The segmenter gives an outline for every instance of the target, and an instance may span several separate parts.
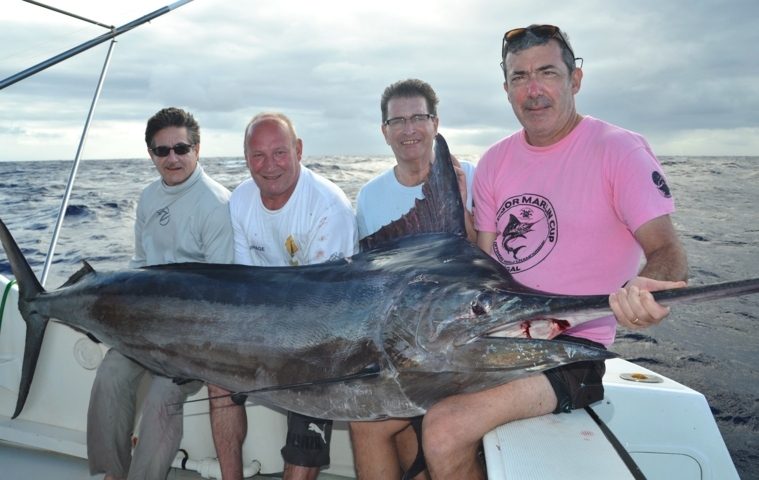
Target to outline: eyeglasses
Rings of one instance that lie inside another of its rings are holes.
[[[169,155],[172,149],[175,153],[175,154],[180,156],[188,153],[195,146],[192,144],[179,143],[171,147],[163,146],[153,147],[149,149],[157,156],[160,157],[165,157]]]
[[[581,68],[583,59],[580,57],[576,57],[568,41],[559,27],[552,25],[544,24],[546,25],[533,25],[522,28],[517,28],[507,31],[504,35],[502,42],[502,52],[501,59],[505,60],[508,44],[523,38],[529,32],[541,38],[555,38],[567,49],[575,61],[580,61]],[[501,66],[505,66],[502,61]]]
[[[424,114],[415,114],[408,117],[394,117],[384,121],[383,124],[392,128],[399,128],[404,127],[407,121],[410,121],[412,125],[416,125],[428,120],[437,117],[433,114],[426,113]]]

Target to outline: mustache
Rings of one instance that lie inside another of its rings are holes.
[[[539,96],[537,97],[528,99],[522,104],[523,109],[527,109],[544,108],[552,106],[551,100],[544,96]]]

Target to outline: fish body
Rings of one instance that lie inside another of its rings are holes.
[[[251,394],[261,401],[321,418],[360,420],[420,415],[438,399],[456,393],[479,390],[567,362],[575,356],[580,359],[609,357],[608,353],[570,344],[540,340],[495,338],[474,341],[469,330],[480,324],[478,298],[503,282],[498,268],[481,251],[459,237],[442,234],[415,235],[342,261],[302,267],[263,268],[234,265],[180,264],[100,274],[86,265],[66,287],[50,292],[39,292],[27,303],[26,318],[52,318],[93,336],[154,372],[170,377],[199,379],[236,392],[273,388],[277,389]],[[366,372],[377,372],[368,378],[350,378]],[[451,272],[461,272],[454,280]]]
[[[424,187],[425,198],[408,214],[363,241],[363,252],[344,260],[300,267],[256,267],[236,265],[174,264],[100,274],[86,264],[59,289],[47,292],[41,287],[5,225],[0,220],[0,237],[19,285],[19,308],[28,326],[25,354],[15,418],[21,411],[29,391],[46,324],[50,318],[90,334],[159,375],[180,379],[197,379],[237,392],[246,392],[257,401],[315,417],[348,420],[370,420],[421,415],[438,400],[454,394],[484,390],[553,367],[577,361],[611,358],[616,355],[604,350],[550,339],[574,325],[609,313],[607,296],[559,296],[536,291],[517,283],[501,265],[463,238],[463,208],[446,143],[439,137],[432,172]],[[700,296],[719,297],[718,290],[736,294],[759,291],[759,279],[744,285],[710,288]],[[688,299],[689,289],[679,289],[666,295]]]

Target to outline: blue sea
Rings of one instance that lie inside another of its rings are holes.
[[[759,294],[696,305],[677,306],[662,325],[637,334],[620,330],[613,349],[623,357],[666,375],[701,392],[706,396],[742,479],[759,479]],[[660,157],[679,209],[672,217],[688,252],[691,284],[697,285],[759,276],[759,157]],[[158,176],[147,158],[123,160],[92,160],[82,162],[47,283],[48,288],[57,287],[79,268],[85,259],[97,270],[123,269],[132,253],[135,207],[141,189]],[[0,217],[6,223],[39,277],[51,239],[53,227],[71,167],[68,161],[0,162]],[[303,163],[336,183],[354,200],[360,185],[394,163],[392,157],[333,156],[304,158]],[[204,158],[202,162],[207,172],[231,190],[248,176],[243,158]],[[3,252],[0,256],[0,274],[11,276],[10,270]]]

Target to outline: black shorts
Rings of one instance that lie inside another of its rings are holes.
[[[603,399],[604,393],[602,378],[605,372],[605,365],[604,360],[598,361],[582,361],[556,367],[543,372],[549,380],[557,398],[557,406],[553,413],[567,413],[574,409],[583,408],[590,404]],[[586,339],[565,335],[559,335],[555,339],[594,347],[606,350],[603,345]]]
[[[332,421],[305,416],[294,412],[288,412],[288,431],[285,446],[280,450],[283,458],[288,464],[309,467],[322,467],[330,464],[330,444],[332,428]]]

